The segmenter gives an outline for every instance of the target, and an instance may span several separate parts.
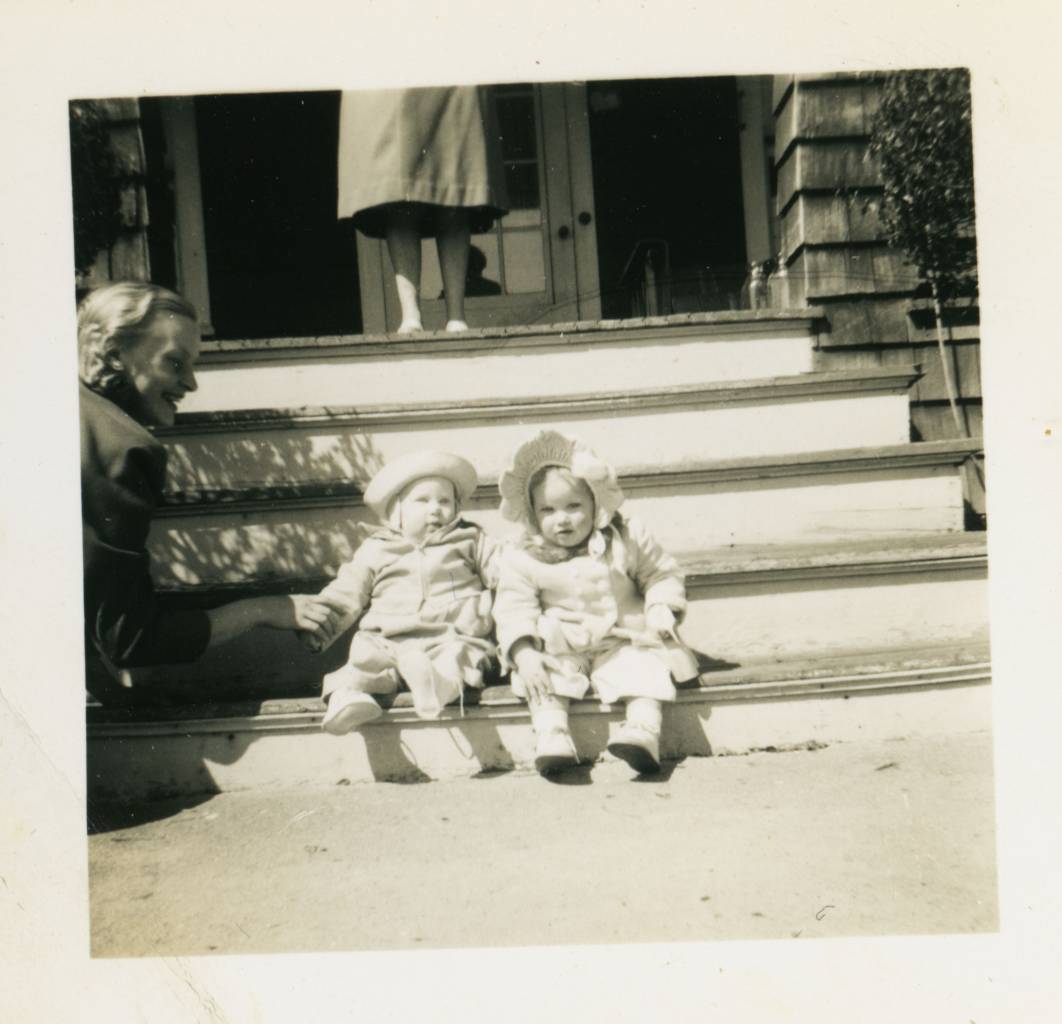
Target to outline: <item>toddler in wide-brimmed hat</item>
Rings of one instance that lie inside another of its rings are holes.
[[[427,451],[408,454],[389,463],[372,479],[365,491],[365,503],[382,521],[319,596],[338,612],[322,639],[306,633],[305,641],[316,650],[324,650],[339,636],[357,622],[346,664],[324,678],[324,695],[328,705],[322,727],[333,734],[345,734],[383,713],[373,696],[394,693],[402,681],[412,693],[415,712],[422,718],[437,718],[445,705],[458,698],[464,685],[483,686],[483,669],[495,654],[490,613],[491,589],[496,582],[495,547],[480,527],[458,517],[459,509],[476,488],[477,474],[469,461],[446,452]]]
[[[505,549],[494,612],[502,661],[512,669],[512,690],[527,699],[536,735],[536,766],[543,774],[578,762],[568,723],[568,701],[592,691],[605,703],[625,703],[625,720],[607,748],[640,772],[658,770],[663,702],[675,701],[674,680],[682,682],[697,676],[696,658],[677,637],[676,628],[686,609],[685,583],[675,560],[663,551],[638,521],[618,514],[624,498],[614,470],[579,442],[553,431],[543,431],[520,447],[499,482],[502,515],[525,526],[524,541]]]

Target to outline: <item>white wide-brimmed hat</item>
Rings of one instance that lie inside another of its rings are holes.
[[[448,480],[453,484],[458,502],[462,503],[470,497],[477,485],[477,473],[471,463],[459,456],[449,453],[429,450],[403,455],[384,466],[371,480],[364,492],[364,503],[382,520],[386,520],[390,503],[404,488],[414,481],[428,477],[440,477]]]
[[[514,455],[510,467],[502,473],[499,482],[502,515],[508,520],[535,525],[530,493],[530,483],[536,473],[547,467],[560,467],[568,469],[574,476],[587,482],[595,501],[595,528],[600,530],[606,527],[625,499],[613,468],[582,443],[555,431],[545,430],[521,446]]]

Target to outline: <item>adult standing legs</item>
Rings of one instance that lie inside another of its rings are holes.
[[[389,211],[386,230],[388,249],[394,273],[401,313],[401,320],[397,333],[402,334],[423,330],[419,300],[421,269],[421,240],[416,209],[402,204],[397,204]]]
[[[437,217],[437,246],[444,291],[447,318],[446,331],[468,330],[464,309],[468,261],[470,246],[470,232],[468,212],[465,208],[440,208]]]

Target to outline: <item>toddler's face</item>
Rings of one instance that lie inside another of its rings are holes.
[[[452,521],[457,513],[457,504],[453,485],[449,480],[439,477],[427,477],[415,481],[402,491],[399,497],[401,532],[406,536],[417,541],[423,540],[427,535]]]
[[[557,471],[550,469],[531,493],[533,510],[542,536],[551,543],[568,548],[579,546],[588,538],[593,529],[594,513],[594,501],[592,493],[586,483],[580,480],[570,480]]]

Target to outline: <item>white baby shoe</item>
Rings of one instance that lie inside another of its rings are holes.
[[[660,770],[659,746],[659,735],[644,726],[626,721],[618,729],[613,740],[609,743],[607,748],[610,753],[626,762],[638,773],[652,773]]]
[[[336,690],[329,696],[327,710],[322,722],[322,729],[334,735],[344,735],[381,716],[383,711],[376,701],[368,694],[350,690]]]
[[[536,743],[535,768],[543,776],[555,771],[572,767],[578,764],[578,758],[570,732],[566,729],[553,728],[538,734]]]

